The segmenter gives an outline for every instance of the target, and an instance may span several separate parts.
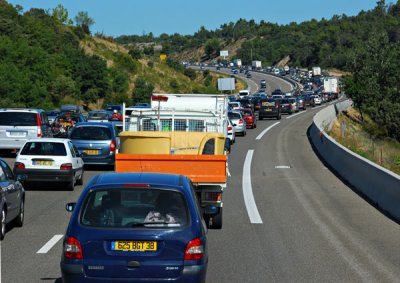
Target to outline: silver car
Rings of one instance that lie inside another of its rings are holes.
[[[232,112],[228,112],[228,118],[232,121],[235,131],[236,135],[240,135],[245,136],[246,134],[246,122],[243,117],[241,113],[237,111],[230,111]]]

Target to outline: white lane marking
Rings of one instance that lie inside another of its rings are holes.
[[[304,111],[299,112],[290,116],[286,117],[286,119],[290,119],[297,116],[306,112],[308,110],[304,110]]]
[[[255,150],[249,150],[246,156],[245,163],[244,162],[243,172],[242,187],[245,204],[251,224],[261,224],[263,223],[257,208],[254,198],[251,181],[251,163],[254,151]]]
[[[46,254],[58,241],[64,237],[64,235],[54,235],[42,248],[37,251],[38,254]]]
[[[291,167],[292,166],[282,165],[278,165],[274,167],[276,168],[274,169],[290,169]]]
[[[256,140],[260,140],[268,131],[280,123],[281,122],[277,122],[267,128],[256,137]]]

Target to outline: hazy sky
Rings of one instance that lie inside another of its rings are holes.
[[[33,7],[37,8],[52,9],[61,3],[68,11],[72,20],[79,11],[87,11],[90,17],[94,19],[95,23],[91,28],[92,32],[102,32],[107,35],[115,36],[147,33],[152,32],[155,36],[164,33],[171,34],[175,33],[186,34],[193,34],[202,26],[212,30],[225,23],[234,22],[240,18],[248,20],[253,19],[257,22],[262,21],[284,24],[323,18],[329,19],[336,14],[356,15],[362,10],[369,10],[375,7],[377,0],[290,0],[283,1],[269,0],[254,0],[250,1],[242,0],[145,0],[141,1],[135,0],[14,0],[8,0],[8,3],[21,5],[25,11]]]

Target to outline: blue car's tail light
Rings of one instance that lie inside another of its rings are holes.
[[[65,258],[72,259],[83,259],[82,248],[80,243],[79,240],[74,237],[68,237],[65,242],[64,247],[64,254]]]
[[[184,260],[198,260],[202,259],[204,252],[204,248],[202,242],[203,241],[199,238],[198,238],[191,240],[187,245],[185,253]]]

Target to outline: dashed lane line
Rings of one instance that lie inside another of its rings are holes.
[[[268,131],[277,125],[281,123],[279,122],[277,122],[273,124],[260,133],[256,138],[256,140],[260,140]]]
[[[50,251],[52,247],[54,247],[57,242],[65,236],[60,234],[58,235],[54,235],[42,248],[37,251],[37,254],[45,254],[49,252],[47,251]]]

